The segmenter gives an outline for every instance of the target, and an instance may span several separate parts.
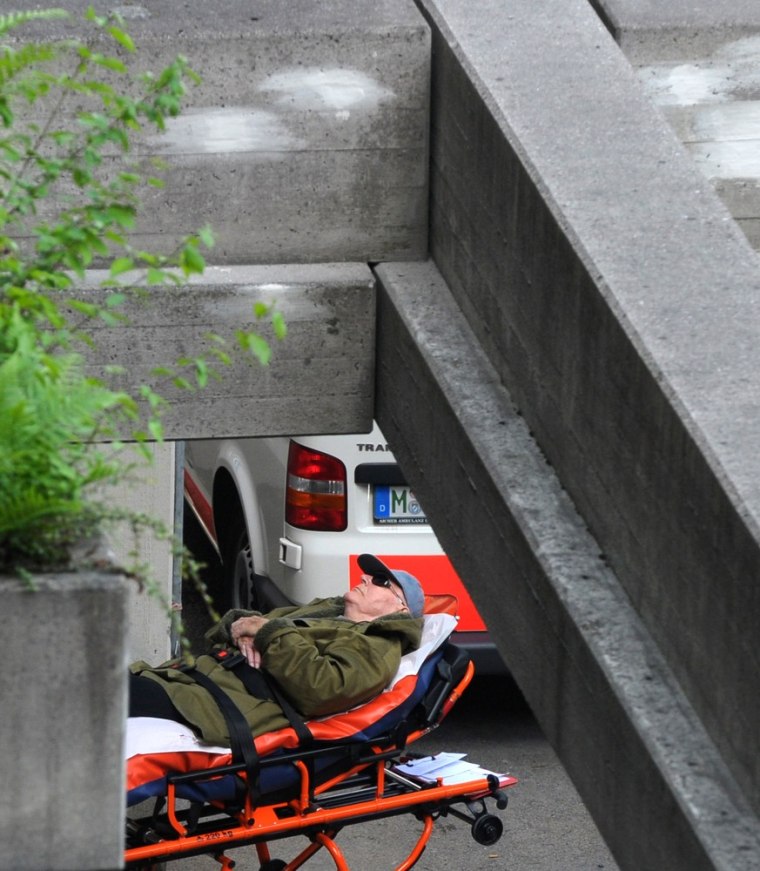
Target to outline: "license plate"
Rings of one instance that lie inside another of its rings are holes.
[[[373,503],[374,519],[377,524],[427,524],[427,519],[419,503],[408,486],[374,486]]]

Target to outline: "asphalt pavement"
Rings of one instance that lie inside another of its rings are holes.
[[[493,770],[506,771],[519,778],[519,783],[508,791],[509,803],[505,811],[495,811],[504,823],[504,835],[494,846],[486,847],[474,842],[467,824],[451,816],[438,819],[426,850],[415,868],[419,871],[482,871],[501,869],[520,871],[616,871],[617,867],[572,785],[517,690],[507,678],[477,678],[440,728],[414,746],[415,752],[466,751],[468,759]],[[337,838],[352,871],[391,871],[406,857],[421,827],[411,814],[347,827]],[[258,871],[259,866],[253,846],[228,851],[236,863],[236,871]],[[272,847],[272,856],[290,861],[307,843],[304,839],[283,839]],[[210,857],[195,857],[170,865],[180,871],[212,871],[220,866]],[[314,857],[305,867],[312,871],[334,871],[335,865],[325,852]]]

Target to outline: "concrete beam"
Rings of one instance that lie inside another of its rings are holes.
[[[511,2],[428,0],[422,3],[433,29],[431,252],[436,263],[498,375],[507,387],[645,625],[756,812],[760,812],[760,695],[756,692],[760,661],[756,615],[760,608],[760,452],[760,275],[755,254],[712,189],[644,94],[627,60],[586,2],[550,2],[538,8],[529,0]]]
[[[146,137],[140,144],[140,156],[161,155],[168,167],[164,189],[145,191],[143,215],[134,237],[135,244],[171,252],[177,239],[209,222],[218,240],[209,260],[218,264],[355,261],[422,258],[427,251],[427,150],[429,119],[430,34],[412,0],[340,0],[329,2],[262,0],[254,5],[212,0],[180,11],[173,3],[137,3],[118,6],[138,47],[136,69],[158,70],[178,54],[184,54],[204,81],[188,91],[186,111],[168,122],[166,135]],[[77,24],[90,0],[64,0],[59,5],[77,14],[70,28],[58,22],[35,24],[18,32],[48,38],[83,29]],[[37,0],[18,0],[13,9],[37,9]]]
[[[132,391],[141,384],[151,384],[167,400],[163,418],[166,438],[171,439],[368,431],[372,427],[374,362],[375,290],[373,274],[364,264],[322,264],[305,266],[212,267],[182,287],[148,288],[146,295],[132,298],[123,309],[129,324],[110,327],[96,321],[87,327],[96,344],[87,361],[93,374],[103,375],[107,366],[123,367],[123,374],[107,378],[112,385]],[[154,368],[210,349],[209,333],[232,337],[236,328],[253,328],[269,339],[273,354],[268,367],[236,354],[230,367],[218,367],[221,380],[196,393],[178,389],[152,373]],[[276,341],[265,321],[257,326],[253,306],[258,302],[275,305],[285,318],[289,333],[283,342]],[[107,274],[93,269],[78,294],[81,299],[97,301],[107,292],[98,286]]]
[[[379,291],[377,418],[444,545],[467,586],[503,656],[622,868],[679,871],[751,869],[760,854],[760,825],[616,575],[535,439],[436,268],[431,264],[388,264],[378,267]]]

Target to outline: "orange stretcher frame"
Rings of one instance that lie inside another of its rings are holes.
[[[153,869],[162,864],[206,853],[226,871],[236,864],[224,851],[252,844],[255,848],[261,871],[295,871],[322,849],[328,851],[338,871],[349,871],[347,860],[336,839],[342,828],[378,818],[410,814],[422,823],[422,831],[407,857],[396,867],[396,871],[413,868],[433,833],[435,820],[449,814],[470,823],[472,836],[481,844],[489,845],[497,842],[504,828],[500,818],[488,810],[486,800],[493,800],[499,810],[508,805],[504,790],[518,782],[512,776],[485,774],[465,783],[448,784],[440,780],[426,783],[401,775],[393,768],[409,756],[406,747],[439,726],[472,680],[475,667],[468,661],[464,673],[452,680],[430,720],[422,718],[413,731],[388,735],[363,744],[330,745],[304,751],[293,750],[270,761],[275,765],[292,765],[298,773],[297,786],[276,801],[254,800],[247,789],[241,790],[241,799],[233,804],[213,801],[180,809],[176,791],[181,785],[233,775],[245,782],[244,765],[238,764],[169,776],[166,799],[158,802],[163,808],[148,818],[129,821],[125,865],[129,869]],[[314,778],[312,761],[321,754],[334,753],[345,750],[346,763],[325,779]],[[300,834],[308,840],[308,845],[289,861],[271,857],[272,843]]]

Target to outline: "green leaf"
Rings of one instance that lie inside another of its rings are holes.
[[[156,410],[164,403],[164,399],[148,385],[140,385],[139,392],[142,398],[147,401],[149,406],[152,410]]]
[[[281,312],[275,311],[272,315],[272,322],[276,338],[279,340],[283,340],[287,334],[287,326],[284,317]]]
[[[88,317],[97,317],[99,310],[96,305],[79,300],[74,299],[68,301],[69,306],[76,311]]]
[[[92,180],[92,173],[86,167],[80,166],[75,166],[71,171],[71,177],[74,179],[74,183],[81,188],[86,187]]]
[[[163,428],[159,419],[151,418],[148,423],[148,428],[155,441],[159,442],[163,442]]]
[[[108,33],[127,51],[131,53],[136,51],[135,45],[130,35],[120,28],[113,25],[107,28]]]
[[[232,360],[229,354],[225,352],[218,348],[211,348],[210,352],[217,360],[221,364],[227,366],[231,365]]]
[[[135,224],[135,207],[119,203],[112,203],[105,209],[104,216],[109,223],[113,223],[125,229],[132,229]]]
[[[203,272],[205,268],[205,260],[195,246],[188,244],[183,249],[180,255],[180,266],[186,275],[193,274],[199,274]]]
[[[206,361],[202,358],[197,358],[195,361],[196,380],[199,387],[202,388],[208,384],[209,374],[209,370]]]
[[[135,265],[133,259],[129,257],[122,257],[120,258],[116,258],[111,264],[109,272],[112,277],[118,276],[133,269]]]
[[[212,229],[207,225],[199,231],[198,236],[202,243],[208,248],[212,248],[215,244],[215,240]]]
[[[92,62],[104,68],[115,72],[122,73],[127,72],[127,67],[124,62],[116,58],[98,53],[92,53],[90,58]]]
[[[165,270],[158,269],[154,267],[150,267],[147,272],[146,277],[147,283],[152,286],[165,283],[167,279],[167,274]]]
[[[252,355],[264,366],[268,365],[271,355],[271,349],[267,341],[262,337],[255,333],[247,333],[239,330],[236,334],[239,344],[242,350],[246,351]]]
[[[111,327],[115,327],[126,322],[125,316],[105,310],[100,310],[98,314],[100,320],[108,326]]]
[[[85,16],[86,20],[90,21],[96,24],[101,27],[107,26],[107,19],[102,16],[98,16],[95,11],[94,7],[91,4],[86,11]]]

